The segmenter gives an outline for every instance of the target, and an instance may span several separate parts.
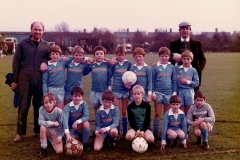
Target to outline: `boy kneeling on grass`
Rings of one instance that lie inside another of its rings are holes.
[[[47,154],[47,144],[48,146],[47,140],[48,138],[51,143],[56,153],[59,154],[63,152],[63,148],[62,137],[64,134],[62,127],[62,111],[60,108],[56,107],[56,102],[54,94],[50,93],[46,93],[43,97],[42,99],[43,105],[39,110],[39,117],[38,122],[40,126],[40,134],[41,150],[39,156],[41,158],[45,157]]]
[[[68,142],[73,140],[74,139],[79,139],[80,135],[82,134],[82,140],[84,152],[85,151],[91,150],[90,149],[88,145],[90,130],[90,125],[88,121],[89,117],[89,112],[87,102],[83,101],[83,97],[84,93],[82,89],[80,87],[76,86],[72,89],[71,93],[71,97],[72,101],[65,106],[63,112],[63,127],[66,137],[66,141]]]
[[[186,117],[183,111],[178,108],[180,108],[181,100],[179,96],[175,95],[171,97],[169,102],[170,102],[171,107],[164,115],[162,127],[162,136],[161,149],[165,149],[165,145],[170,146],[170,141],[172,140],[174,141],[174,145],[177,145],[177,140],[180,139],[181,139],[185,149],[186,148],[187,148],[186,142],[187,136],[187,122]]]
[[[197,144],[201,145],[202,137],[203,139],[203,148],[207,150],[207,149],[211,148],[210,147],[208,143],[208,134],[212,131],[215,120],[215,116],[211,106],[207,103],[206,104],[206,99],[204,94],[200,91],[198,91],[195,93],[194,100],[194,104],[189,110],[187,116],[187,120],[188,124],[194,126],[194,134],[197,138]]]
[[[104,140],[109,140],[109,147],[113,148],[112,149],[116,146],[115,145],[114,139],[118,136],[118,132],[117,128],[119,124],[119,119],[120,115],[119,114],[119,108],[113,105],[114,98],[114,94],[109,90],[105,90],[107,91],[103,92],[102,99],[103,105],[97,110],[96,115],[96,132],[95,130],[96,137],[94,143],[94,149],[95,151],[99,151],[101,150],[103,146]]]

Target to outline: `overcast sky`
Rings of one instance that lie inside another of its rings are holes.
[[[170,27],[174,32],[178,32],[178,24],[183,21],[189,21],[192,25],[192,31],[196,33],[200,33],[203,31],[214,32],[216,27],[220,31],[231,32],[236,31],[240,31],[240,0],[0,0],[1,10],[2,16],[0,16],[0,32],[7,31],[30,31],[30,24],[34,21],[42,21],[45,25],[45,30],[49,31],[54,29],[55,25],[63,21],[69,25],[70,31],[82,30],[85,28],[90,33],[94,27],[101,28],[106,28],[113,32],[122,29],[128,28],[131,33],[138,29],[141,31],[152,32],[156,29],[165,29],[169,31]]]

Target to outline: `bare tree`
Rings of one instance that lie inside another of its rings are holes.
[[[55,25],[55,28],[56,32],[69,32],[69,27],[67,23],[63,21],[59,22],[61,23]]]

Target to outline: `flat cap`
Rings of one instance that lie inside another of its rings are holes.
[[[179,27],[191,26],[191,24],[190,23],[185,21],[186,22],[181,22],[179,25]]]

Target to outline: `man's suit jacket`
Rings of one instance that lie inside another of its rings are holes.
[[[190,38],[190,50],[193,54],[193,59],[192,63],[191,63],[193,67],[197,70],[199,78],[199,86],[201,85],[202,70],[203,70],[206,64],[206,59],[203,51],[201,42],[197,40]],[[171,54],[170,60],[173,65],[175,64],[175,61],[172,59],[173,53],[177,53],[181,54],[181,38],[180,38],[176,40],[171,42],[170,44],[170,48]],[[181,62],[178,64],[180,65],[183,63]],[[196,87],[197,89],[195,90],[198,90],[199,87]]]
[[[190,51],[192,52],[194,57],[193,58],[192,65],[200,74],[202,70],[203,70],[206,64],[206,59],[203,51],[201,42],[190,38]],[[171,42],[170,45],[171,56],[170,60],[174,66],[175,62],[172,58],[173,54],[173,53],[177,53],[181,54],[181,38],[180,38],[176,40]],[[183,63],[178,63],[181,64]]]

